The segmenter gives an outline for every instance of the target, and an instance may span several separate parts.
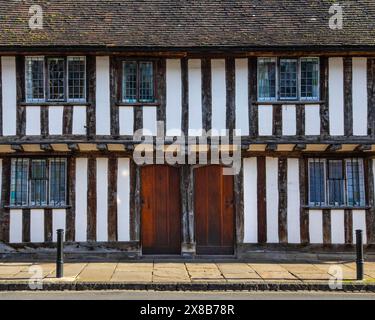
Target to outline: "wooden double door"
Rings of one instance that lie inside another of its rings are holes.
[[[182,224],[182,218],[180,184],[180,169],[164,165],[145,166],[141,170],[142,187],[141,192],[141,201],[142,205],[141,216],[141,233],[143,254],[164,255],[177,255],[181,253]],[[194,169],[194,204],[196,251],[197,255],[232,255],[234,251],[234,212],[233,189],[233,176],[223,176],[223,168],[219,166],[208,166]]]

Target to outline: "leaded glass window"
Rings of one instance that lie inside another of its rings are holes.
[[[86,101],[86,64],[85,57],[68,57],[68,100],[73,102],[76,101]]]
[[[258,96],[259,100],[276,100],[276,59],[272,58],[259,58],[258,61]]]
[[[26,102],[43,102],[45,98],[44,85],[45,80],[44,75],[44,57],[27,57],[26,60],[25,70],[26,86]]]
[[[297,59],[280,59],[280,73],[279,78],[280,76],[279,91],[280,99],[289,99],[293,100],[298,98],[297,87],[298,89],[298,81],[297,77],[298,61]]]
[[[62,158],[38,159],[16,158],[11,160],[11,183],[10,206],[17,206],[41,207],[48,206],[60,207],[66,205],[66,192],[67,170],[66,159]]]
[[[366,204],[365,177],[364,176],[364,164],[362,159],[356,158],[352,159],[309,159],[309,205],[319,207],[325,206],[334,207],[364,207]]]
[[[151,103],[155,102],[154,75],[154,66],[153,62],[137,61],[124,61],[123,64],[122,91],[123,98],[123,102],[128,103]]]
[[[302,58],[301,61],[301,99],[306,100],[319,100],[319,58]]]
[[[62,58],[48,58],[48,93],[49,93],[48,97],[50,101],[64,101],[65,97],[65,60]]]

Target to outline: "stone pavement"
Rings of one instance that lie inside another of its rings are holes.
[[[182,289],[197,288],[218,288],[222,287],[230,289],[252,289],[251,285],[257,285],[272,284],[289,284],[285,288],[307,289],[306,284],[318,284],[322,286],[328,286],[328,280],[333,279],[338,269],[342,273],[345,284],[356,283],[356,271],[354,262],[328,263],[324,262],[314,263],[262,263],[230,262],[177,262],[155,261],[154,262],[84,263],[64,263],[64,279],[55,279],[55,263],[0,263],[0,290],[23,288],[21,284],[25,285],[30,282],[30,278],[35,279],[42,278],[43,285],[49,285],[56,289],[79,290],[70,284],[82,285],[82,288],[93,289],[89,286],[83,286],[87,284],[95,284],[93,288],[118,288],[141,289],[158,288],[162,290],[170,288],[172,284],[178,284]],[[371,285],[373,290],[375,286],[375,262],[366,262],[365,267],[365,279],[364,284]]]

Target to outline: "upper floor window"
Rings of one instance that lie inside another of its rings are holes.
[[[355,158],[355,159],[336,160],[316,159],[309,159],[309,205],[321,207],[322,206],[339,207],[345,206],[354,207],[360,207],[365,206],[365,186],[363,160]]]
[[[43,102],[86,102],[86,61],[85,57],[72,57],[55,57],[51,58],[37,57],[26,57],[25,80],[26,78],[26,102],[34,103]]]
[[[290,58],[258,58],[258,100],[263,101],[290,100],[319,100],[319,58],[302,58],[298,59]]]
[[[10,206],[28,206],[32,207],[39,206],[53,206],[57,207],[66,205],[66,191],[67,169],[66,159],[62,158],[39,159],[15,158],[11,160],[11,191]]]
[[[128,103],[151,103],[155,102],[155,91],[154,70],[154,66],[153,62],[141,61],[124,61],[123,64],[122,91],[122,98],[123,102]]]

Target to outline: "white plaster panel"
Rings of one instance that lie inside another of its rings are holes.
[[[97,56],[96,59],[96,133],[99,135],[110,135],[110,128],[111,124],[110,117],[110,60],[108,56]]]
[[[257,178],[257,157],[243,159],[243,171],[244,179],[243,183],[244,193],[244,243],[258,243],[258,222],[257,203],[258,199]]]
[[[267,209],[267,243],[279,243],[279,235],[278,228],[279,224],[278,211],[278,201],[279,197],[278,186],[278,158],[274,158],[266,157],[266,197],[267,201],[266,205]]]
[[[188,62],[188,75],[189,97],[189,136],[198,136],[202,135],[202,130],[203,126],[202,121],[202,83],[201,60],[199,59],[190,59]]]
[[[226,83],[225,64],[225,60],[217,59],[211,60],[212,84],[212,135],[224,135],[226,127]]]
[[[130,160],[127,158],[118,158],[118,166],[117,189],[117,201],[118,223],[118,241],[130,241]]]
[[[100,242],[104,242],[108,241],[108,159],[104,158],[97,158],[96,186],[97,190],[97,225],[96,223],[97,241]]]
[[[177,136],[181,135],[182,106],[182,90],[181,67],[181,61],[178,59],[167,59],[166,64],[166,128],[167,132],[166,133],[167,136]]]
[[[343,58],[339,57],[337,58],[329,58],[329,110],[330,134],[333,136],[337,136],[344,135],[344,77]]]
[[[76,219],[75,224],[75,238],[77,242],[85,242],[87,239],[87,200],[88,164],[88,158],[76,158],[76,182],[75,191],[76,195],[75,208]]]

